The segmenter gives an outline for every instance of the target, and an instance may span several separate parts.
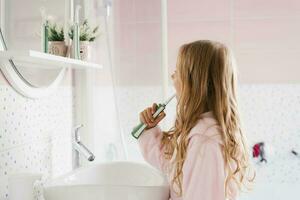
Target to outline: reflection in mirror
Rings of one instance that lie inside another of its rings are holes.
[[[10,51],[21,51],[26,53],[31,50],[41,51],[42,42],[41,39],[41,34],[42,16],[41,10],[45,11],[46,15],[63,27],[68,21],[65,20],[69,8],[66,7],[68,4],[59,0],[28,0],[24,1],[16,0],[5,1],[5,16],[5,25],[4,29],[7,46]],[[58,68],[42,69],[30,66],[26,66],[15,61],[15,65],[18,72],[29,85],[36,87],[46,87],[54,81],[62,69]]]
[[[1,28],[0,30],[0,51],[6,51],[7,49],[6,43],[5,42],[3,34]]]

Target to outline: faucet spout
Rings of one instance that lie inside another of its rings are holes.
[[[75,141],[73,144],[73,148],[82,155],[89,161],[93,161],[95,158],[94,154],[80,141]]]
[[[95,157],[94,155],[81,141],[79,133],[79,129],[83,127],[83,125],[79,125],[74,128],[74,136],[72,146],[73,161],[72,166],[73,164],[73,169],[74,169],[78,168],[80,164],[79,163],[79,155],[83,155],[83,157],[87,159],[89,162],[94,161]]]

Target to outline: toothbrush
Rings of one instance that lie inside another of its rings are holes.
[[[147,126],[147,125],[141,122],[140,124],[133,128],[132,132],[131,133],[131,134],[134,138],[138,139],[143,132]],[[168,99],[167,100],[167,101],[161,104],[159,104],[157,109],[155,113],[152,115],[154,119],[163,111],[165,110],[166,106],[176,95],[175,93],[174,95],[173,95]]]

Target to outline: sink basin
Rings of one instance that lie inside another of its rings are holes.
[[[169,186],[165,177],[157,170],[147,165],[133,162],[117,161],[119,162],[113,162],[98,164],[80,168],[53,180],[47,182],[44,186],[44,196],[46,200],[126,200],[169,200]]]

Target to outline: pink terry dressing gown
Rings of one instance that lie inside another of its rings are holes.
[[[170,187],[170,200],[225,200],[225,180],[226,174],[224,166],[224,160],[222,152],[222,141],[218,124],[214,117],[212,112],[206,112],[201,115],[201,117],[195,126],[191,130],[188,137],[189,141],[187,151],[187,155],[183,165],[182,190],[182,196],[178,197],[172,187]],[[163,158],[163,150],[164,148],[161,143],[162,132],[159,126],[155,127],[147,130],[145,130],[138,140],[140,149],[145,160],[154,167],[164,172],[165,167],[170,161]],[[233,183],[229,183],[229,195],[228,199],[233,200],[237,198],[237,189]],[[166,173],[169,183],[173,179]]]

